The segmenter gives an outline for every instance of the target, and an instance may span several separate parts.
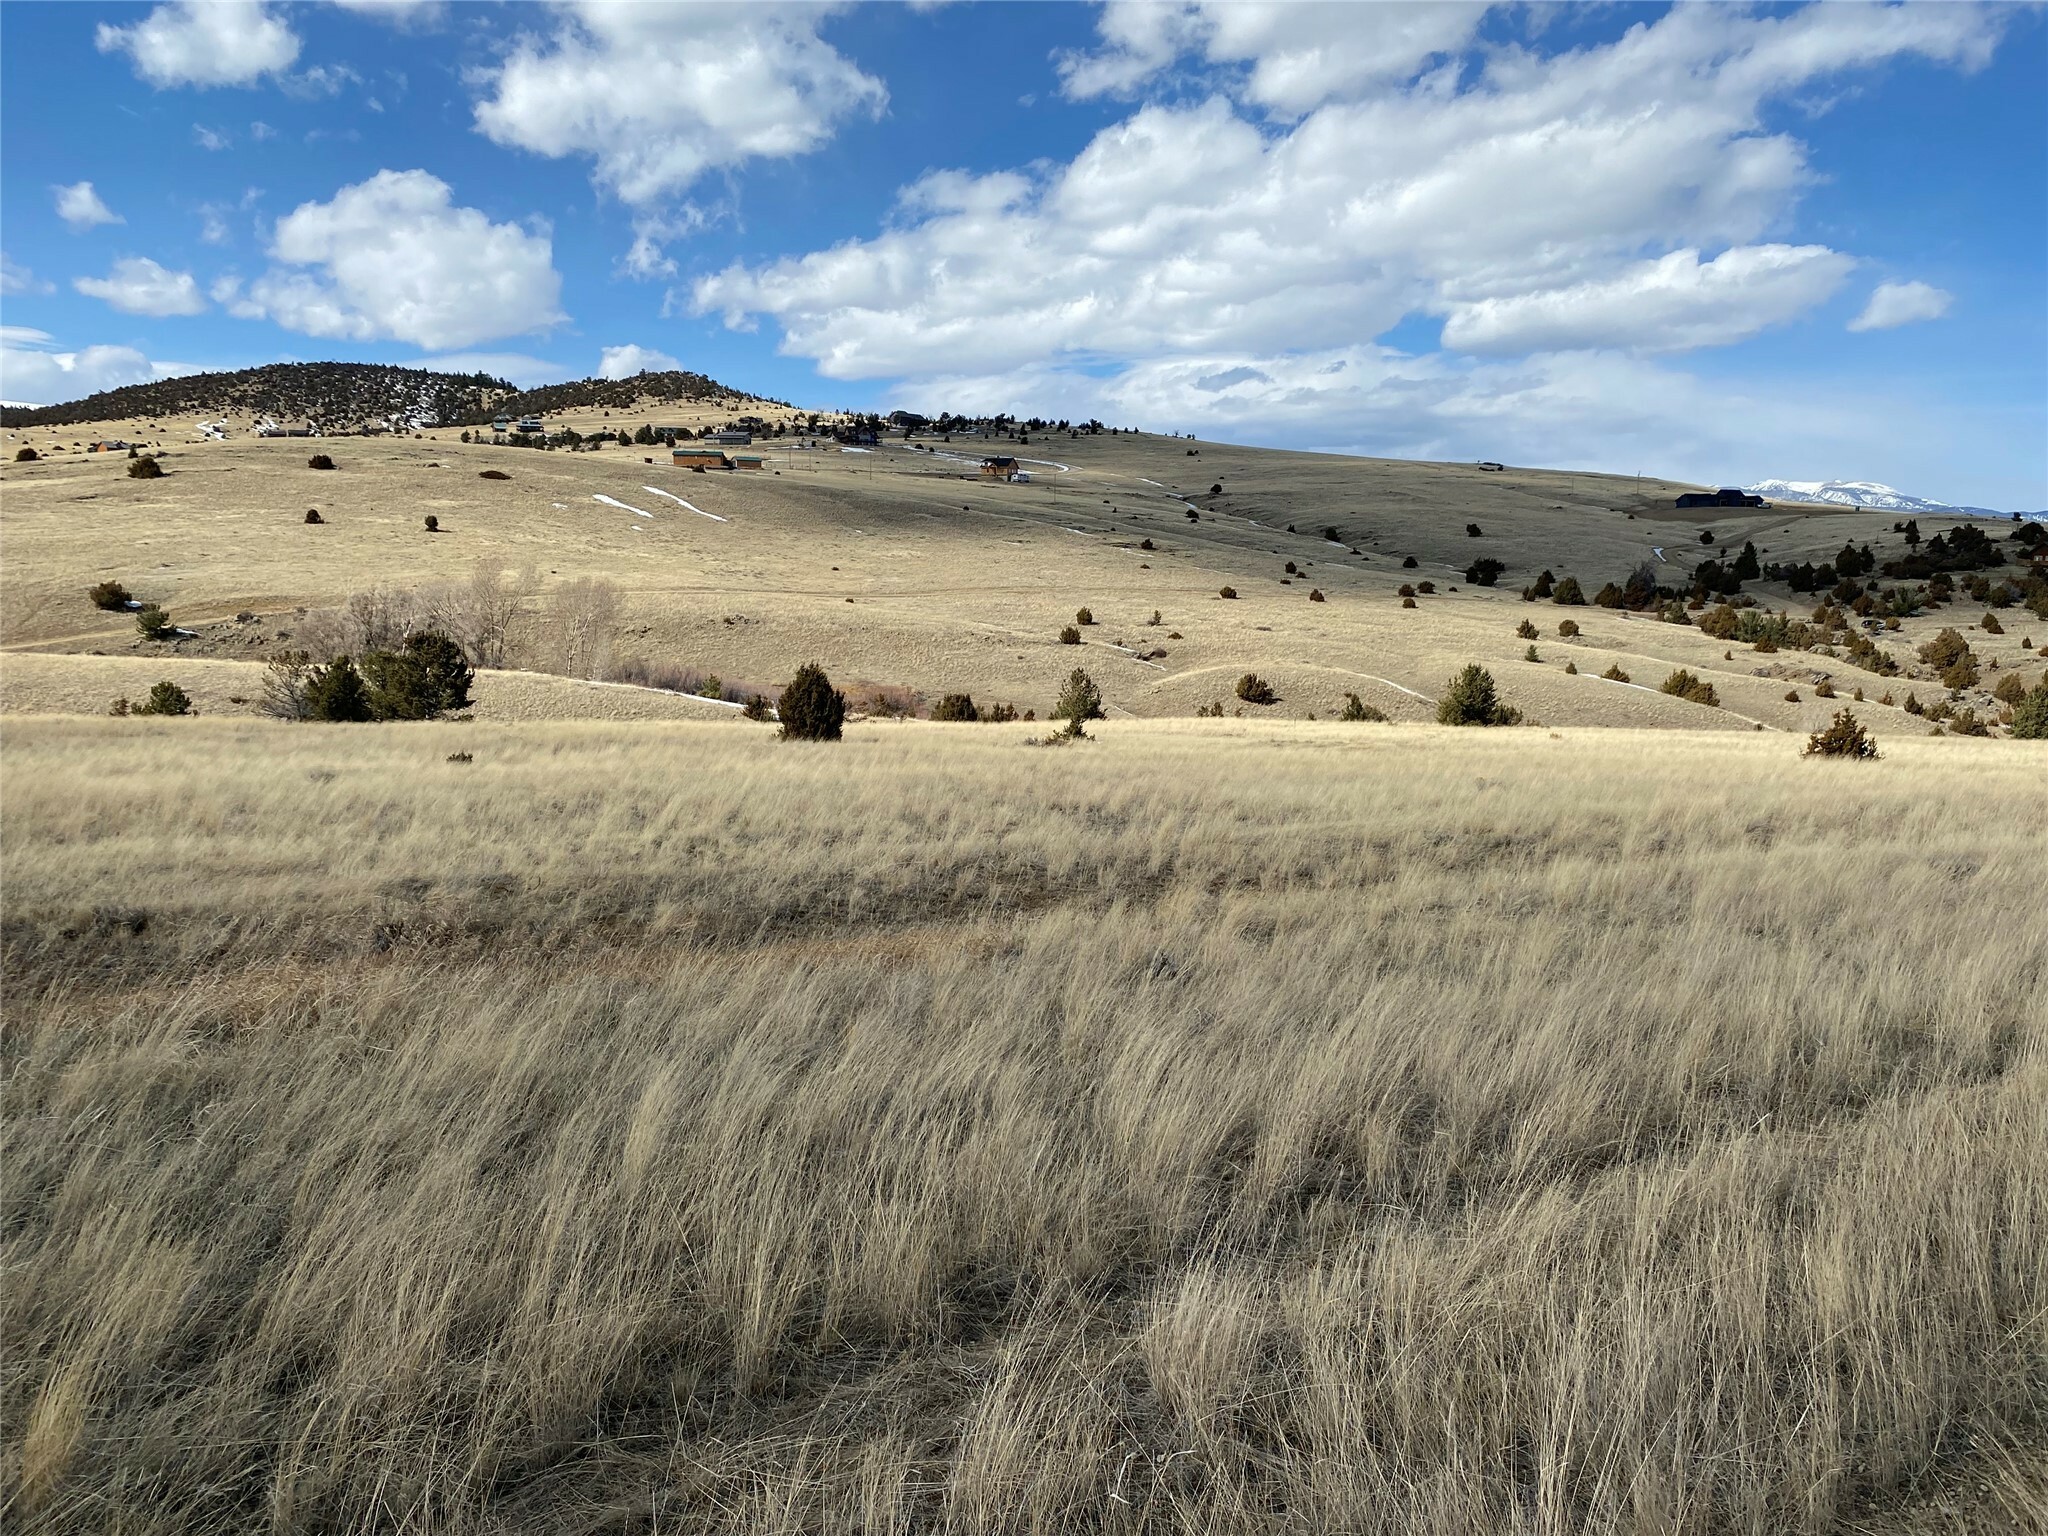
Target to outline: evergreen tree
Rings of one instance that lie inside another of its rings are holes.
[[[341,656],[310,674],[304,686],[305,718],[336,723],[364,722],[373,718],[368,690],[360,673],[349,656]]]

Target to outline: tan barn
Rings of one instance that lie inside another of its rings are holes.
[[[1005,456],[995,456],[983,459],[980,474],[986,480],[1009,482],[1015,479],[1021,472],[1016,458]]]

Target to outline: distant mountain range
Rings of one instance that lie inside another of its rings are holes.
[[[618,380],[590,378],[521,392],[507,381],[484,373],[454,374],[386,365],[332,362],[277,364],[237,371],[185,375],[98,393],[76,401],[44,406],[0,405],[0,425],[12,428],[186,416],[266,418],[279,423],[311,422],[331,432],[375,426],[404,430],[484,425],[496,414],[545,414],[580,408],[628,408],[643,398],[658,402],[739,400],[750,398],[703,375],[685,371],[650,372]]]
[[[1882,483],[1834,480],[1817,482],[1767,480],[1744,487],[1748,492],[1775,500],[1819,502],[1897,512],[1909,515],[1963,515],[2005,518],[2013,514],[1992,509],[1935,502],[1904,493]],[[2048,512],[2022,512],[2021,516],[2031,520],[2048,519]]]

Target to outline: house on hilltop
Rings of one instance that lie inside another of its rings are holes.
[[[1015,458],[1007,456],[991,456],[982,461],[980,473],[983,479],[994,481],[1010,482],[1018,478],[1022,472]]]
[[[1723,487],[1715,491],[1680,494],[1675,500],[1676,509],[1717,508],[1761,508],[1767,505],[1765,498],[1734,488]]]

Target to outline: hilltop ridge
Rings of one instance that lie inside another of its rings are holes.
[[[96,393],[78,400],[48,405],[0,407],[0,426],[17,428],[199,416],[314,423],[329,431],[355,431],[369,426],[403,430],[484,425],[496,413],[548,413],[574,409],[627,408],[644,401],[710,403],[756,399],[697,372],[679,370],[645,373],[622,379],[585,378],[520,391],[509,381],[484,372],[456,373],[371,363],[308,362],[273,364],[242,370],[188,374]]]

